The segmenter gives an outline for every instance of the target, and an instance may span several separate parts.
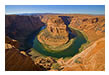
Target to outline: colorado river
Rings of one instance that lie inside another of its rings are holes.
[[[72,32],[72,30],[75,31],[76,35],[75,39],[71,45],[67,48],[62,51],[58,52],[53,52],[55,53],[51,52],[48,52],[38,40],[37,37],[34,38],[33,44],[33,48],[40,53],[47,56],[50,56],[58,58],[63,57],[69,57],[73,56],[77,53],[79,52],[79,48],[80,48],[82,44],[86,43],[87,41],[83,34],[78,30],[74,29],[71,29]],[[46,27],[42,27],[40,30],[44,29]],[[37,32],[36,36],[39,34]],[[71,32],[68,33],[71,35]],[[69,31],[70,31],[70,30],[69,29]],[[52,51],[52,50],[51,49],[51,51]]]

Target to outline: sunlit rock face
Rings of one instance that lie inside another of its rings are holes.
[[[60,36],[60,35],[68,37],[66,36],[68,36],[68,32],[66,30],[66,26],[62,20],[63,19],[57,18],[59,19],[54,18],[47,21],[49,22],[46,24],[48,24],[47,29],[54,37],[56,36]]]
[[[103,37],[104,37],[105,31],[105,16],[95,16],[91,15],[93,16],[89,15],[85,15],[87,16],[82,15],[77,17],[75,16],[70,23],[70,26],[74,28],[76,28],[82,31],[87,35],[88,39],[88,40],[93,41],[94,41]]]
[[[62,19],[58,17],[56,18],[57,17],[49,19],[47,23],[47,27],[43,30],[42,30],[38,36],[38,40],[43,44],[49,45],[55,47],[60,46],[68,42],[69,38],[68,37],[68,33],[66,29],[67,27],[64,23]]]
[[[5,39],[5,55],[6,53],[5,57],[5,61],[6,59],[5,64],[5,70],[8,71],[32,71],[39,70],[37,71],[41,70],[39,71],[43,70],[44,68],[41,69],[39,65],[37,64],[36,66],[35,64],[30,57],[31,56],[26,55],[20,51],[19,51],[18,47],[19,49],[19,42],[16,40],[11,39],[10,37],[6,36]]]

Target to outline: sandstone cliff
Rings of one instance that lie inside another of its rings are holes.
[[[26,16],[12,15],[6,15],[5,19],[6,17],[5,24],[5,28],[6,32],[5,30],[7,36],[8,36],[19,41],[20,45],[20,46],[24,47],[24,42],[27,37],[31,34],[37,30],[42,26],[44,25],[43,21],[42,23],[39,17],[31,16]]]
[[[18,44],[15,40],[13,40],[8,37],[6,37],[6,41],[5,46],[6,50],[5,48],[5,70],[8,71],[37,71],[35,70],[40,71],[44,69],[42,67],[41,69],[39,65],[35,65],[31,58],[28,56],[23,55],[25,54],[20,53],[20,51],[15,47],[18,47],[17,43]]]

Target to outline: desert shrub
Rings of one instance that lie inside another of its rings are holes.
[[[81,61],[81,57],[77,57],[79,58],[76,58],[74,62],[79,64],[83,63]]]
[[[75,25],[79,25],[77,26],[81,25],[81,20],[79,18],[75,23]]]
[[[52,63],[51,69],[58,70],[60,70],[60,66],[61,67],[58,63],[54,63],[53,65]]]
[[[79,53],[80,53],[87,48],[90,42],[91,41],[87,41],[87,43],[81,45],[80,50],[79,48]]]

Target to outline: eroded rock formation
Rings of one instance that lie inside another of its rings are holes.
[[[105,17],[103,16],[92,16],[88,15],[86,16],[83,15],[79,16],[72,18],[72,20],[70,24],[69,25],[74,28],[76,28],[82,31],[87,35],[88,39],[88,40],[93,41],[95,41],[100,38],[104,37],[105,27]]]
[[[53,47],[58,46],[65,44],[69,39],[68,38],[68,33],[66,29],[67,28],[62,19],[58,17],[56,18],[51,18],[48,20],[46,29],[45,29],[38,35],[38,39],[41,43],[46,44],[51,46],[55,46]]]
[[[47,70],[50,70],[52,65],[53,64],[57,62],[51,57],[44,58],[38,57],[34,60],[34,61],[36,65],[40,65],[41,66]]]
[[[6,37],[6,38],[5,42],[6,40],[5,46],[6,50],[5,48],[5,70],[8,71],[37,71],[35,70],[40,71],[44,69],[42,67],[41,69],[39,65],[35,65],[31,58],[28,56],[23,55],[25,54],[20,53],[19,49],[16,47],[18,47],[18,43],[14,40],[13,40],[8,37]]]

